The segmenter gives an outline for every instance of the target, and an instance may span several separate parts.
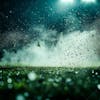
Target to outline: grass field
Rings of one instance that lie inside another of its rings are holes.
[[[0,67],[0,100],[82,100],[100,100],[100,70],[99,66],[98,68],[76,68],[58,67]]]

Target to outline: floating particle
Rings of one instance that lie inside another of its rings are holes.
[[[92,74],[94,74],[94,70],[92,70]]]
[[[11,89],[13,88],[13,85],[12,84],[8,84],[8,88]]]
[[[75,74],[78,74],[78,71],[75,71]]]
[[[19,70],[16,74],[18,77],[20,74]]]
[[[37,77],[35,73],[33,71],[28,74],[28,78],[30,81],[34,81],[36,78]]]
[[[9,84],[12,83],[12,79],[10,78],[8,78],[7,81]]]
[[[54,80],[52,78],[48,78],[48,82],[54,82]]]
[[[10,10],[9,13],[12,14],[12,10]]]
[[[69,83],[73,80],[71,78],[67,78],[66,81],[66,83]]]
[[[98,72],[96,72],[95,75],[98,75]]]
[[[97,87],[100,91],[100,84],[98,84]]]
[[[16,96],[16,100],[25,100],[25,97],[22,95],[20,94]]]
[[[26,91],[24,94],[25,97],[28,97],[29,95],[28,91],[27,93]]]

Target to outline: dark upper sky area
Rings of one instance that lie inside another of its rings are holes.
[[[100,18],[100,4],[99,0],[97,0],[97,3],[95,4],[87,4],[81,3],[81,0],[76,0],[76,4],[73,6],[68,8],[64,8],[64,11],[59,11],[60,7],[57,10],[56,3],[60,0],[0,0],[0,32],[2,33],[6,31],[19,30],[24,31],[28,29],[31,25],[37,25],[42,24],[48,28],[55,29],[58,31],[62,31],[67,27],[73,26],[76,28],[74,29],[79,29],[83,27],[85,24],[89,24],[93,22],[95,20]],[[76,23],[78,24],[75,24]]]

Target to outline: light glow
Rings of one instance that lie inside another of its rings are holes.
[[[97,1],[95,0],[82,0],[82,2],[89,3],[95,3]]]
[[[60,0],[62,4],[63,3],[74,3],[74,0]]]

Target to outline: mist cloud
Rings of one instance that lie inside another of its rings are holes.
[[[16,53],[14,52],[9,52],[5,51],[4,56],[1,60],[1,64],[9,64],[14,65],[19,64],[17,65],[35,66],[98,66],[99,64],[100,59],[99,55],[100,43],[99,44],[100,37],[97,30],[96,29],[92,29],[87,31],[80,32],[80,31],[69,32],[71,33],[64,35],[62,35],[66,33],[66,30],[65,33],[58,33],[60,34],[58,38],[57,34],[58,34],[56,30],[51,30],[47,29],[43,26],[39,26],[39,27],[31,27],[31,31],[34,31],[38,34],[39,38],[35,41],[33,41],[29,44],[25,46],[21,49],[18,49]],[[51,45],[50,47],[48,46]]]

